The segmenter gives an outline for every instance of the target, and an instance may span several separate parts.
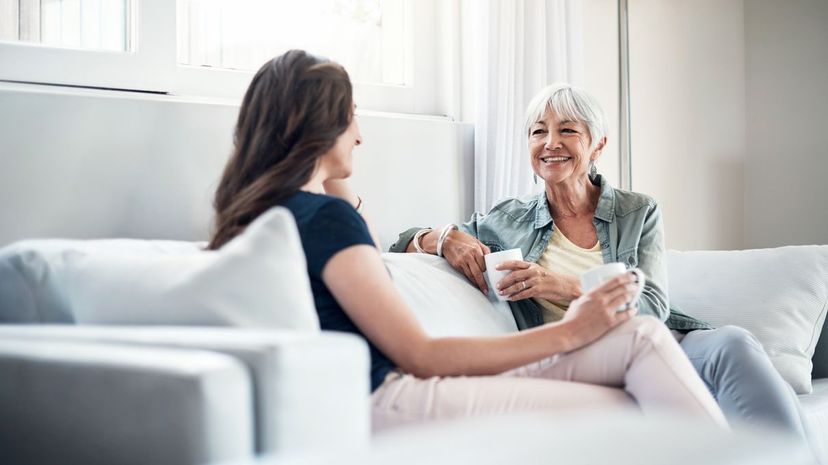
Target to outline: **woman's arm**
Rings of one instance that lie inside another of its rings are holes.
[[[443,256],[453,268],[462,273],[485,294],[488,294],[488,288],[484,275],[486,268],[484,256],[491,252],[487,246],[472,236],[459,230],[448,232],[444,242],[442,250]],[[437,255],[437,243],[441,232],[438,228],[421,236],[419,242],[422,249],[427,253]],[[417,252],[412,240],[406,250],[407,253]]]
[[[443,243],[443,255],[452,267],[465,275],[470,282],[478,287],[483,294],[488,294],[488,288],[484,275],[486,269],[484,255],[489,254],[491,249],[477,239],[478,220],[485,216],[475,212],[469,221],[459,226],[459,230],[449,232]],[[390,247],[390,252],[401,253],[414,253],[418,252],[414,244],[414,237],[422,228],[412,228],[400,233],[398,240]],[[441,231],[440,229],[433,229],[419,238],[419,244],[423,251],[430,254],[436,254],[438,241]]]
[[[412,242],[417,232],[426,228],[414,227],[406,230],[400,233],[397,241],[391,245],[389,252],[396,253],[413,253],[417,251]],[[486,215],[475,212],[469,221],[458,226],[460,232],[464,233],[477,240],[478,234],[478,221]],[[439,230],[433,231],[429,237],[422,237],[420,243],[426,252],[436,254],[436,243],[439,236]]]
[[[555,354],[573,350],[595,340],[613,327],[631,317],[635,311],[617,313],[615,309],[631,298],[634,289],[633,278],[626,274],[599,287],[574,302],[563,321],[521,332],[500,336],[472,338],[431,338],[424,331],[394,286],[376,250],[363,244],[341,250],[327,262],[322,273],[323,280],[341,306],[363,333],[401,369],[418,377],[464,375],[493,375]]]
[[[645,217],[637,252],[638,266],[646,275],[645,286],[638,302],[641,314],[652,315],[665,322],[669,315],[669,300],[667,292],[667,276],[663,226],[662,218],[659,206],[655,204]]]
[[[357,208],[360,202],[360,197],[355,193],[354,193],[346,179],[331,179],[324,182],[323,184],[326,194],[341,198],[349,203],[355,208]],[[363,212],[360,213],[368,228],[372,239],[379,250],[380,248],[380,242],[372,223],[367,215]]]

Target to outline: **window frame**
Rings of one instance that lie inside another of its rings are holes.
[[[184,65],[178,64],[177,0],[127,0],[130,23],[127,52],[121,52],[61,48],[33,43],[0,41],[0,63],[11,64],[0,67],[0,81],[7,81],[124,90],[186,96],[241,100],[254,72]],[[438,90],[441,61],[438,45],[440,33],[437,18],[438,11],[437,0],[402,0],[405,8],[405,52],[409,58],[405,65],[405,85],[385,85],[354,82],[354,95],[361,109],[386,112],[433,115],[445,115]]]

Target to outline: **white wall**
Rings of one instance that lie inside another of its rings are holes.
[[[692,1],[630,0],[630,52],[633,190],[653,195],[663,208],[667,246],[676,249],[722,249],[741,248],[743,244],[743,173],[746,149],[745,132],[745,50],[743,0],[700,0]]]
[[[828,1],[822,0],[751,0],[745,2],[747,91],[747,157],[744,192],[745,200],[745,247],[767,247],[798,244],[828,244],[828,145],[825,140],[828,127]]]
[[[0,246],[21,238],[42,237],[88,238],[105,237],[162,238],[192,240],[207,238],[212,214],[211,205],[214,189],[231,149],[233,128],[238,110],[236,104],[136,94],[62,89],[54,87],[2,84],[0,92]],[[378,114],[362,114],[358,117],[365,143],[355,150],[355,187],[364,196],[367,209],[378,226],[381,241],[388,246],[400,230],[413,225],[455,222],[468,218],[472,208],[471,166],[473,145],[471,125],[430,118],[400,117]]]

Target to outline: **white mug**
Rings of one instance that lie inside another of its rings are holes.
[[[581,291],[585,293],[602,283],[628,271],[636,274],[638,281],[638,288],[630,303],[635,303],[638,299],[643,291],[646,277],[642,270],[636,268],[627,270],[625,264],[618,262],[613,262],[595,267],[581,274]],[[626,311],[629,307],[625,304],[618,308],[617,311]]]
[[[512,271],[504,270],[505,271],[495,270],[496,266],[506,261],[519,260],[523,260],[522,249],[516,248],[491,253],[484,256],[486,267],[486,275],[489,287],[495,294],[499,301],[507,301],[509,296],[501,295],[497,292],[496,284]]]

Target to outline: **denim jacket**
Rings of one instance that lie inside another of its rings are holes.
[[[659,207],[653,199],[643,194],[614,189],[600,175],[593,182],[602,189],[593,219],[601,249],[604,263],[623,262],[628,268],[639,267],[647,276],[645,287],[638,302],[639,314],[653,315],[666,323],[669,328],[684,331],[712,328],[709,324],[686,315],[669,305],[662,218]],[[536,263],[547,247],[555,226],[548,208],[546,195],[544,191],[538,195],[523,199],[508,198],[499,202],[486,214],[474,213],[470,221],[460,226],[460,230],[475,237],[490,248],[492,252],[513,248],[520,248],[526,261]],[[531,298],[509,303],[518,327],[522,330],[543,324],[541,309]],[[418,228],[412,228],[400,234],[398,241],[390,247],[390,252],[404,252]]]

